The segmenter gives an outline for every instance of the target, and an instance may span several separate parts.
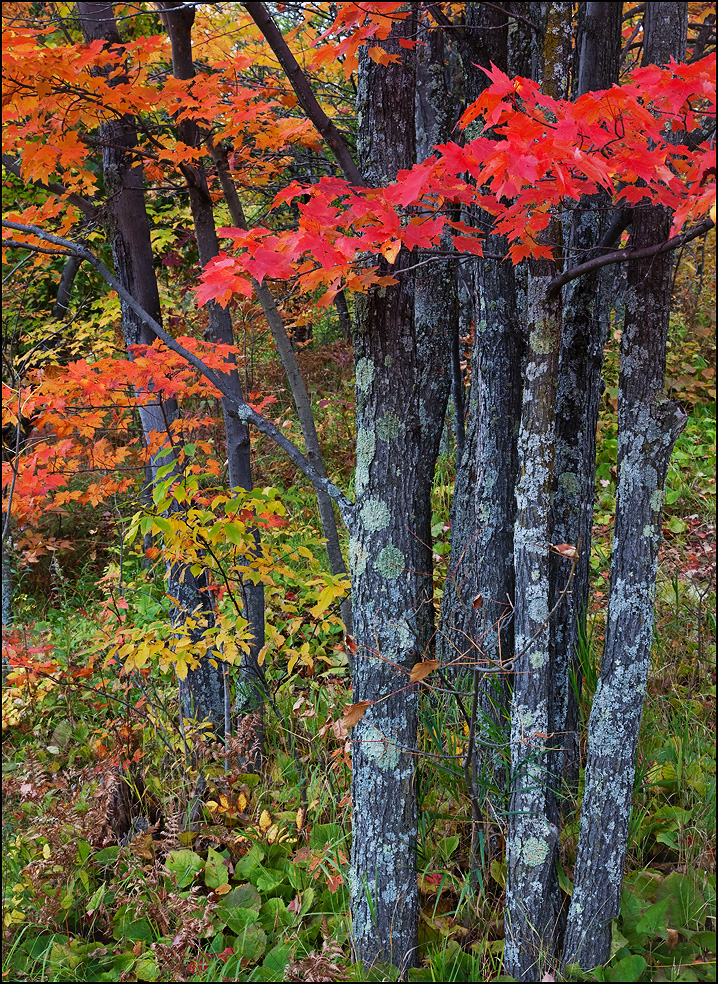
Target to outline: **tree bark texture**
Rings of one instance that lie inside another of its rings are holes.
[[[562,792],[577,794],[580,759],[578,737],[578,696],[571,684],[572,675],[580,687],[581,674],[578,653],[587,611],[595,481],[596,433],[602,384],[601,372],[611,306],[612,272],[605,268],[571,282],[564,288],[561,349],[559,361],[556,415],[556,479],[553,504],[553,542],[581,545],[571,592],[559,597],[565,583],[566,561],[554,553],[551,558],[551,608],[558,605],[551,623],[552,676],[550,719],[551,744],[555,747],[552,764],[551,821],[558,825]],[[621,44],[622,7],[611,2],[589,2],[582,5],[579,22],[577,78],[573,86],[576,97],[593,90],[609,88],[617,81]],[[598,245],[612,218],[607,197],[603,194],[583,198],[571,219],[567,248],[569,263],[580,262]]]
[[[549,762],[547,753],[552,677],[550,634],[550,594],[551,500],[553,489],[556,398],[562,315],[561,297],[547,288],[558,267],[562,234],[560,221],[553,216],[542,239],[554,251],[554,259],[533,260],[529,262],[527,340],[518,451],[518,474],[513,548],[515,571],[513,694],[511,704],[511,790],[507,841],[506,932],[504,964],[508,973],[520,980],[536,980],[555,949],[560,931],[561,904],[556,871],[559,830],[550,820],[548,806]],[[532,20],[542,19],[546,28],[536,60],[537,79],[552,98],[567,98],[572,45],[572,12],[570,3],[531,4]]]
[[[367,966],[385,960],[405,969],[416,961],[418,906],[416,860],[417,802],[414,782],[418,696],[407,675],[430,643],[432,619],[431,489],[434,464],[421,444],[426,433],[440,434],[443,415],[423,377],[423,366],[435,363],[445,333],[427,320],[415,325],[413,256],[402,250],[392,268],[382,263],[382,271],[398,277],[398,285],[375,288],[355,300],[355,354],[357,415],[356,522],[352,524],[350,546],[355,639],[354,700],[372,702],[352,732],[353,837],[350,888],[355,955]],[[358,97],[360,165],[368,185],[384,184],[415,162],[415,58],[397,43],[416,34],[414,10],[407,19],[396,23],[385,45],[389,52],[402,54],[401,63],[378,66],[362,51],[360,57]]]
[[[604,963],[610,955],[612,920],[619,915],[640,723],[647,685],[653,630],[655,584],[665,483],[672,449],[687,419],[683,411],[666,397],[664,387],[670,304],[670,253],[629,263],[625,301],[625,323],[622,335],[618,403],[618,481],[608,618],[601,671],[589,722],[589,742],[576,869],[563,955],[564,963],[579,962],[585,969]],[[647,3],[643,64],[665,62],[671,55],[679,60],[685,57],[687,16],[686,3]],[[670,235],[671,213],[660,206],[636,206],[633,217],[631,238],[636,247],[664,242]]]
[[[108,200],[108,227],[117,279],[144,310],[161,325],[161,310],[144,195],[142,168],[134,163],[133,150],[137,141],[134,121],[127,116],[120,119],[109,119],[102,126],[103,172]],[[175,627],[186,626],[190,620],[189,635],[196,642],[215,621],[205,573],[194,577],[183,563],[168,566],[168,592],[177,603],[173,608],[172,620]],[[224,687],[221,671],[206,658],[195,671],[188,671],[183,712],[201,720],[209,720],[218,735],[224,733]],[[114,5],[110,3],[81,3],[77,7],[82,29],[88,40],[102,39],[114,44],[122,43],[114,18]],[[138,393],[138,409],[145,439],[150,444],[153,432],[168,434],[166,446],[170,445],[171,424],[177,419],[177,407],[174,401],[145,402],[144,394]],[[122,326],[126,345],[151,344],[157,336],[126,303],[122,303]],[[153,480],[159,467],[168,463],[172,457],[155,455],[151,461]]]

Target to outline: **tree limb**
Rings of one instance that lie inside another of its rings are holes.
[[[715,227],[711,219],[707,218],[695,228],[672,238],[660,244],[642,248],[629,247],[611,252],[580,264],[565,271],[551,280],[547,286],[548,293],[553,293],[569,282],[587,273],[605,266],[620,262],[625,262],[648,258],[673,250],[703,235]]]
[[[307,78],[288,46],[283,36],[261,2],[244,2],[245,8],[261,31],[265,39],[278,59],[290,82],[300,104],[312,122],[333,152],[346,179],[358,186],[363,186],[365,182],[349,151],[345,141],[340,132],[321,107],[314,94]]]
[[[46,183],[38,180],[33,180],[25,183],[50,192],[65,199],[68,203],[76,206],[89,218],[97,218],[99,214],[99,208],[86,199],[75,193],[70,193],[61,183],[51,182]],[[9,154],[2,154],[2,165],[10,172],[24,181],[19,164],[11,159]]]
[[[148,327],[173,351],[180,355],[218,389],[222,395],[233,402],[235,411],[240,419],[251,424],[281,447],[317,489],[325,493],[336,502],[345,524],[349,526],[354,508],[353,504],[336,485],[321,475],[292,442],[286,438],[274,424],[246,404],[238,404],[231,389],[218,374],[211,370],[195,355],[180,344],[153,318],[142,308],[99,259],[85,247],[47,232],[39,227],[2,220],[3,227],[34,236],[59,247],[63,250],[74,254],[89,262],[106,282]],[[14,241],[13,246],[43,252],[49,251],[28,243]]]

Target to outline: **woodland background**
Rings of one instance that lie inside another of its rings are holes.
[[[715,978],[715,11],[705,3],[3,4],[3,978],[13,980],[699,980]]]

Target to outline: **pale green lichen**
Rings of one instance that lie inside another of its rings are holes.
[[[564,472],[559,476],[558,481],[559,486],[569,495],[574,495],[578,494],[580,490],[577,475],[572,472]]]
[[[645,524],[642,530],[642,535],[645,537],[649,537],[653,535],[654,531],[654,527],[650,524]]]
[[[387,368],[392,366],[393,362],[392,356],[388,355],[387,355],[384,360],[384,364]]]
[[[549,844],[544,840],[534,837],[529,837],[522,846],[522,853],[525,863],[531,867],[536,867],[540,865],[545,861],[549,851]]]
[[[356,467],[355,486],[357,496],[362,494],[369,480],[369,467],[374,459],[376,448],[376,437],[374,431],[364,428],[360,428],[357,434],[356,445],[357,463]]]
[[[538,651],[531,654],[530,661],[532,668],[538,669],[546,665],[547,657],[545,652]]]
[[[652,493],[650,497],[650,504],[652,511],[659,512],[663,505],[665,494],[663,489],[657,488]]]
[[[374,364],[368,359],[363,357],[357,361],[356,370],[356,388],[361,392],[368,392],[373,382],[375,373]]]
[[[557,334],[553,329],[549,321],[530,333],[529,340],[529,344],[533,352],[539,355],[547,355],[552,351],[556,343]]]
[[[399,419],[395,414],[388,412],[384,416],[377,420],[376,427],[377,436],[384,441],[395,440],[401,429],[401,423]]]
[[[384,529],[390,524],[390,512],[386,503],[379,499],[369,499],[363,505],[360,512],[360,519],[368,531],[375,531]]]
[[[405,566],[405,559],[402,551],[392,545],[388,545],[382,549],[374,561],[374,565],[376,569],[385,579],[389,580],[397,578],[402,572]]]
[[[350,538],[349,543],[349,550],[351,570],[353,574],[361,576],[365,572],[367,561],[367,554],[361,542],[355,538]]]

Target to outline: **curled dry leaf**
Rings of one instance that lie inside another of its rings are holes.
[[[483,606],[483,598],[481,594],[477,594],[473,599],[472,606],[474,610],[478,609]]]
[[[578,555],[577,549],[574,545],[563,543],[565,544],[558,544],[552,545],[553,551],[566,558],[572,561],[577,559]]]
[[[410,674],[410,682],[414,683],[423,680],[425,677],[439,666],[439,662],[435,660],[428,660],[414,665]]]
[[[345,647],[348,652],[353,655],[356,654],[358,647],[356,641],[351,635],[347,634],[345,636]]]
[[[360,701],[351,705],[346,705],[344,708],[341,721],[345,728],[353,727],[363,716],[367,708],[371,705],[372,701]]]

